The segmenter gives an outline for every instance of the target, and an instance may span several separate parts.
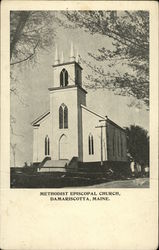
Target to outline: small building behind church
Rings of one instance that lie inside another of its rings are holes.
[[[126,135],[124,129],[122,128],[107,117],[106,114],[102,115],[98,114],[87,107],[86,100],[87,93],[82,84],[82,73],[83,69],[77,57],[75,58],[72,46],[69,61],[59,60],[57,51],[56,49],[55,62],[53,66],[53,80],[50,84],[49,92],[50,104],[50,110],[46,112],[32,122],[33,130],[33,162],[41,164],[39,170],[40,171],[50,171],[55,168],[68,166],[75,158],[77,162],[85,163],[88,162],[100,162],[101,160],[104,162],[110,161],[117,162],[127,162],[127,144]]]

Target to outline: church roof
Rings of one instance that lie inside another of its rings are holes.
[[[111,120],[106,116],[102,116],[91,110],[85,106],[81,104],[81,107],[88,111],[89,112],[99,117],[100,118],[104,119],[107,123],[108,122],[116,127],[120,129],[124,132],[125,132],[125,130],[117,124]]]
[[[48,111],[44,113],[34,120],[31,124],[33,126],[39,126],[39,122],[43,119],[50,114],[50,111]]]
[[[81,104],[81,106],[82,108],[96,116],[98,116],[100,118],[105,120],[111,124],[125,132],[125,130],[117,124],[108,118],[107,116],[103,116],[93,111],[85,106]],[[50,114],[50,111],[48,111],[44,113],[34,120],[31,124],[33,126],[38,126],[41,124],[39,124],[41,120],[42,120]]]
[[[124,128],[121,127],[117,124],[108,118],[107,117],[107,122],[108,122],[116,127],[120,129],[124,132],[126,133],[126,130],[125,132]]]
[[[56,90],[61,90],[71,88],[78,88],[87,94],[87,91],[86,90],[81,87],[83,86],[77,85],[66,85],[68,86],[58,87],[54,87],[48,88],[49,91]]]
[[[85,106],[81,104],[82,109],[83,108],[89,112],[99,117],[100,118],[105,119],[105,117],[100,115],[95,112],[91,110]]]

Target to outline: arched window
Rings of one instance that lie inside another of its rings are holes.
[[[89,134],[88,141],[88,145],[89,155],[93,155],[94,153],[94,146],[93,135],[91,134]]]
[[[61,129],[66,128],[64,129],[68,128],[68,109],[66,105],[64,104],[62,104],[59,108],[59,128]]]
[[[50,155],[50,141],[48,137],[48,155]]]
[[[62,69],[61,73],[60,74],[60,85],[61,87],[69,85],[68,84],[68,73],[66,69]]]
[[[63,116],[63,108],[64,107],[60,106],[59,111],[59,128],[62,129],[63,127],[63,119],[64,121]]]
[[[63,110],[64,114],[64,128],[68,128],[68,109],[66,105],[64,108],[64,112]]]
[[[45,137],[45,153],[46,157],[48,155],[50,155],[50,141],[48,135]]]

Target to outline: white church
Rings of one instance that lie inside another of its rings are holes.
[[[63,55],[60,61],[59,58],[57,48],[55,55],[55,61],[53,66],[53,83],[49,90],[50,106],[50,110],[46,112],[32,122],[33,130],[33,162],[42,164],[38,171],[51,171],[52,168],[69,166],[72,162],[74,158],[76,161],[85,163],[92,162],[100,162],[113,161],[122,162],[127,161],[127,150],[126,135],[124,129],[109,119],[104,113],[103,117],[87,107],[86,100],[87,91],[82,87],[82,68],[80,62],[79,64],[78,55],[75,59],[73,46],[72,44],[71,49],[70,57],[68,61],[64,62]]]

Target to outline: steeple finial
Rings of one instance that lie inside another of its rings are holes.
[[[76,62],[79,63],[79,54],[77,49],[76,56]]]
[[[55,59],[54,63],[57,64],[59,64],[59,57],[57,45],[56,44],[55,53]]]
[[[73,42],[71,42],[71,46],[70,57],[70,61],[74,61],[75,59],[74,53],[74,49]]]
[[[62,50],[61,57],[61,63],[65,62],[64,61],[64,57],[63,52]]]

